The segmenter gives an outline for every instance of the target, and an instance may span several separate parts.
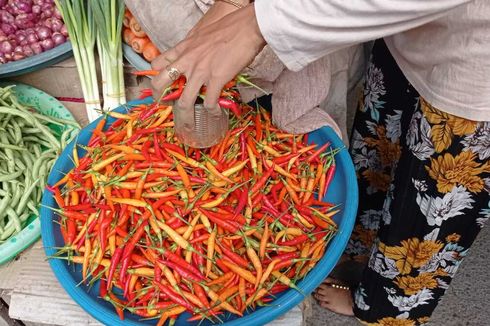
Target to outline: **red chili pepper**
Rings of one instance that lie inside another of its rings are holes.
[[[102,277],[99,281],[99,296],[102,298],[106,297],[107,293],[107,283],[105,279],[103,278]]]
[[[143,235],[144,231],[145,233],[145,228],[148,224],[148,220],[144,220],[135,232],[131,239],[126,243],[123,254],[122,260],[122,264],[120,272],[120,277],[123,281],[125,278],[127,269],[129,265],[131,258],[131,254],[137,244]]]
[[[274,164],[270,165],[267,170],[264,174],[254,185],[250,191],[250,192],[252,195],[256,193],[258,191],[264,186],[274,170]],[[267,163],[266,165],[264,161],[264,166],[267,166]],[[265,160],[264,156],[263,159]]]
[[[126,244],[124,250],[123,257],[129,257],[134,249],[136,245],[143,235],[145,231],[145,227],[148,225],[148,221],[146,220],[141,223],[141,224],[136,230],[132,237]]]
[[[100,144],[101,140],[101,137],[99,136],[97,136],[90,140],[90,142],[86,145],[89,147],[95,147]]]
[[[239,104],[229,99],[223,98],[219,98],[218,103],[219,106],[223,108],[229,109],[234,114],[238,117],[242,116],[241,115],[241,110]]]
[[[75,211],[63,211],[62,215],[68,219],[85,221],[87,219],[87,215],[86,214]]]
[[[321,198],[324,198],[326,194],[330,184],[334,176],[336,168],[335,161],[329,168],[326,175],[324,192],[323,193]]]
[[[262,201],[265,207],[269,208],[271,211],[275,212],[276,217],[277,216],[281,214],[280,213],[269,200],[267,197],[267,196],[264,195],[262,199]],[[288,210],[283,210],[286,211]]]
[[[220,246],[222,251],[225,256],[229,258],[232,262],[242,267],[246,268],[248,267],[248,263],[247,260],[246,260],[239,255],[230,250],[231,249],[226,248],[226,246]]]
[[[262,193],[258,193],[260,194],[256,195],[252,202],[252,207],[258,207],[260,203],[261,203],[264,196],[264,194]]]
[[[279,202],[279,198],[278,193],[284,186],[285,185],[281,182],[279,182],[273,186],[270,190],[270,193],[275,203],[277,203]]]
[[[152,142],[148,141],[146,141],[143,145],[141,150],[141,154],[144,156],[147,161],[152,161],[152,159],[150,155],[149,150],[151,146]]]
[[[148,97],[151,97],[153,95],[153,91],[151,89],[147,88],[148,89],[144,89],[140,91],[140,97],[139,95],[138,99],[144,99]]]
[[[161,129],[157,127],[154,128],[142,129],[134,131],[133,133],[133,137],[135,135],[141,136],[139,135],[145,135],[153,133],[157,133],[162,130]]]
[[[154,267],[154,278],[155,282],[161,282],[162,271],[158,265],[159,264],[155,264]]]
[[[170,261],[181,266],[191,272],[195,274],[200,278],[204,277],[198,269],[189,263],[178,255],[167,249],[166,248],[163,252],[163,256],[169,260]]]
[[[202,209],[199,208],[199,211],[207,217],[212,221],[226,230],[233,233],[237,233],[240,227],[234,221],[230,221],[222,220],[218,217],[213,214],[209,211]]]
[[[233,213],[233,218],[234,218],[239,214],[240,214],[247,204],[248,200],[248,190],[246,186],[244,186],[242,191],[241,192],[237,205]]]
[[[178,89],[166,95],[162,98],[162,101],[174,101],[180,98],[183,92],[183,89]]]
[[[86,204],[80,204],[76,205],[66,206],[65,205],[64,210],[83,211],[93,209],[92,204],[88,203],[84,203]]]
[[[207,295],[203,288],[198,284],[193,284],[193,287],[195,291],[196,296],[197,296],[206,308],[206,309],[210,310],[211,308],[210,304],[208,300]]]
[[[276,284],[269,290],[269,294],[272,295],[277,294],[284,291],[289,289],[290,288],[286,285],[280,284]]]
[[[234,87],[236,84],[236,80],[234,79],[230,81],[224,85],[223,89],[226,90],[227,90]]]
[[[145,266],[152,265],[152,263],[146,258],[137,254],[133,254],[135,253],[131,254],[131,260],[137,263]]]
[[[139,118],[140,121],[144,121],[145,120],[157,112],[159,108],[157,105],[153,105],[153,106],[148,109],[148,108],[141,112],[138,118]]]
[[[111,286],[113,277],[116,270],[118,264],[121,259],[123,251],[122,248],[118,247],[119,248],[116,248],[113,255],[111,259],[108,277],[107,278],[107,290],[109,290]]]
[[[159,310],[163,310],[167,308],[172,305],[174,305],[174,302],[170,301],[164,301],[162,302],[158,302],[154,305],[155,309]],[[160,298],[164,299],[168,299],[168,297],[166,294],[163,298],[161,295],[162,295],[161,293]]]
[[[241,133],[240,135],[240,139],[241,155],[240,159],[243,161],[245,161],[247,157],[246,144],[246,140],[245,133]]]
[[[161,291],[167,295],[170,299],[172,301],[175,303],[184,307],[190,311],[194,311],[195,307],[193,306],[181,297],[175,292],[168,287],[160,283],[153,283],[156,284],[160,290]]]
[[[156,132],[153,135],[153,144],[155,153],[158,159],[158,160],[163,161],[163,157],[162,152],[160,149]]]
[[[126,279],[126,272],[129,267],[129,265],[131,261],[131,255],[130,255],[126,257],[123,256],[122,261],[120,272],[120,274],[119,272],[121,282],[124,282]],[[129,280],[131,278],[128,278],[128,282]]]
[[[225,265],[221,259],[217,259],[216,262],[216,263],[221,270],[226,273],[230,271],[230,269]]]
[[[194,247],[199,254],[193,254],[193,261],[197,267],[198,266],[204,267],[205,266],[205,262],[204,258],[205,254],[203,249],[201,245],[200,244],[196,244]]]
[[[294,259],[299,257],[299,253],[297,252],[288,252],[290,253],[286,253],[274,256],[269,259],[265,259],[264,263],[268,263],[267,264],[274,260],[278,259],[282,261],[288,260],[290,259]]]
[[[189,241],[192,245],[193,244],[205,241],[209,238],[209,234],[203,234]]]
[[[137,305],[141,306],[145,305],[144,303],[148,302],[155,294],[154,289],[149,289],[148,292],[138,299]]]
[[[164,148],[169,150],[174,151],[184,156],[186,156],[185,152],[184,151],[181,147],[177,146],[177,145],[166,142],[162,142],[161,145]],[[172,159],[171,162],[173,161]]]
[[[112,217],[105,217],[105,210],[102,210],[99,218],[101,221],[99,228],[99,240],[101,248],[100,249],[104,254],[105,252],[107,241],[107,230],[110,225],[112,221]]]
[[[307,158],[306,162],[310,163],[317,159],[318,156],[322,153],[330,146],[330,142],[327,142],[319,148],[311,155]]]
[[[128,277],[125,282],[124,284],[123,295],[123,296],[127,298],[129,294],[129,290],[131,279],[131,277]]]
[[[75,221],[71,219],[67,219],[66,222],[66,226],[67,230],[66,234],[67,238],[67,244],[72,244],[76,237],[77,228],[76,223]]]
[[[293,158],[300,155],[300,154],[295,153],[291,153],[291,154],[279,157],[272,159],[273,162],[279,165],[283,164],[288,162]]]
[[[304,234],[299,236],[298,236],[293,239],[285,241],[282,241],[278,242],[278,245],[283,246],[294,246],[302,243],[308,240],[309,239],[308,235]]]
[[[260,114],[256,114],[255,117],[255,121],[256,135],[256,139],[259,143],[262,139],[263,132],[262,129],[262,123],[260,120]]]
[[[179,265],[168,261],[159,260],[159,262],[174,270],[175,271],[181,276],[186,279],[191,280],[195,282],[200,282],[205,280],[204,276],[197,275],[193,273]]]
[[[117,227],[114,229],[118,236],[119,235],[121,237],[126,238],[128,235],[128,233],[120,227]]]

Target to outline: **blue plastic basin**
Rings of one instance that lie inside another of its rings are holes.
[[[333,269],[345,248],[353,228],[358,202],[357,182],[353,165],[347,150],[343,149],[336,156],[337,171],[324,200],[341,205],[341,211],[335,216],[335,220],[338,224],[338,232],[331,241],[324,256],[310,273],[297,284],[304,294],[310,294]],[[95,318],[106,325],[153,325],[157,321],[140,321],[138,316],[126,313],[124,322],[120,320],[110,304],[97,297],[98,283],[90,289],[84,285],[77,286],[82,279],[80,266],[68,265],[65,260],[49,259],[50,264],[56,276],[63,287],[78,304]],[[290,310],[304,299],[304,295],[294,290],[288,290],[279,295],[269,306],[260,308],[241,317],[231,316],[224,318],[226,325],[254,326],[262,325],[271,321]],[[47,256],[53,256],[56,252],[56,247],[62,247],[64,243],[56,218],[52,211],[45,207],[57,207],[50,192],[45,191],[42,202],[41,217],[42,238]],[[67,172],[74,166],[71,159],[74,143],[70,143],[63,152],[50,173],[48,184],[54,184]],[[309,137],[310,141],[321,145],[329,140],[334,148],[343,148],[344,144],[331,128],[323,128],[311,133]],[[98,119],[82,130],[78,138],[78,144],[87,144]],[[198,325],[198,322],[192,323],[186,321],[189,315],[183,315],[177,321],[177,325]],[[114,111],[122,112],[126,111],[128,107],[120,107]],[[206,320],[199,325],[212,325]],[[109,119],[106,126],[113,123],[115,119]],[[144,101],[137,101],[130,104],[138,104]],[[83,151],[79,151],[79,155],[83,155]]]

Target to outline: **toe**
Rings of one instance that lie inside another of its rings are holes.
[[[323,282],[323,284],[329,284],[334,283],[338,280],[336,280],[330,277],[327,277]]]
[[[317,289],[316,293],[317,293],[321,295],[327,296],[332,294],[332,288],[321,288]]]
[[[329,298],[326,296],[319,294],[315,294],[314,296],[318,303],[321,304],[329,303]]]

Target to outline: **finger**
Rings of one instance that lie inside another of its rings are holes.
[[[179,118],[178,124],[185,127],[187,132],[193,131],[195,128],[195,106],[196,98],[202,85],[199,78],[197,78],[194,76],[190,75],[187,82],[183,93],[181,97],[176,104],[176,110],[178,110],[177,114]]]
[[[194,108],[195,102],[201,88],[203,84],[203,80],[197,75],[191,73],[186,76],[187,80],[186,85],[182,94],[178,102],[178,106],[182,108],[190,108],[188,107]]]
[[[164,69],[173,62],[177,60],[178,57],[175,48],[173,48],[164,52],[152,61],[151,66],[153,70],[160,70]]]
[[[218,104],[218,101],[224,84],[221,83],[217,81],[210,81],[208,85],[207,86],[206,94],[204,102],[204,107],[209,110],[210,114],[217,115],[219,115],[221,110]]]
[[[154,98],[158,101],[165,89],[169,86],[175,81],[171,79],[168,69],[173,68],[177,69],[182,75],[186,75],[185,69],[178,63],[180,62],[176,62],[170,67],[168,67],[160,71],[160,73],[152,79],[151,84],[153,90],[153,94]]]

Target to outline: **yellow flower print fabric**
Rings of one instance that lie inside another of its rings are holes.
[[[356,224],[345,254],[358,262],[366,264],[361,281],[353,293],[355,316],[365,325],[409,326],[426,324],[435,308],[447,289],[478,233],[490,217],[490,122],[471,121],[443,112],[423,99],[404,77],[383,42],[377,40],[368,69],[360,108],[356,115],[350,145],[350,150],[358,178],[360,202]]]

